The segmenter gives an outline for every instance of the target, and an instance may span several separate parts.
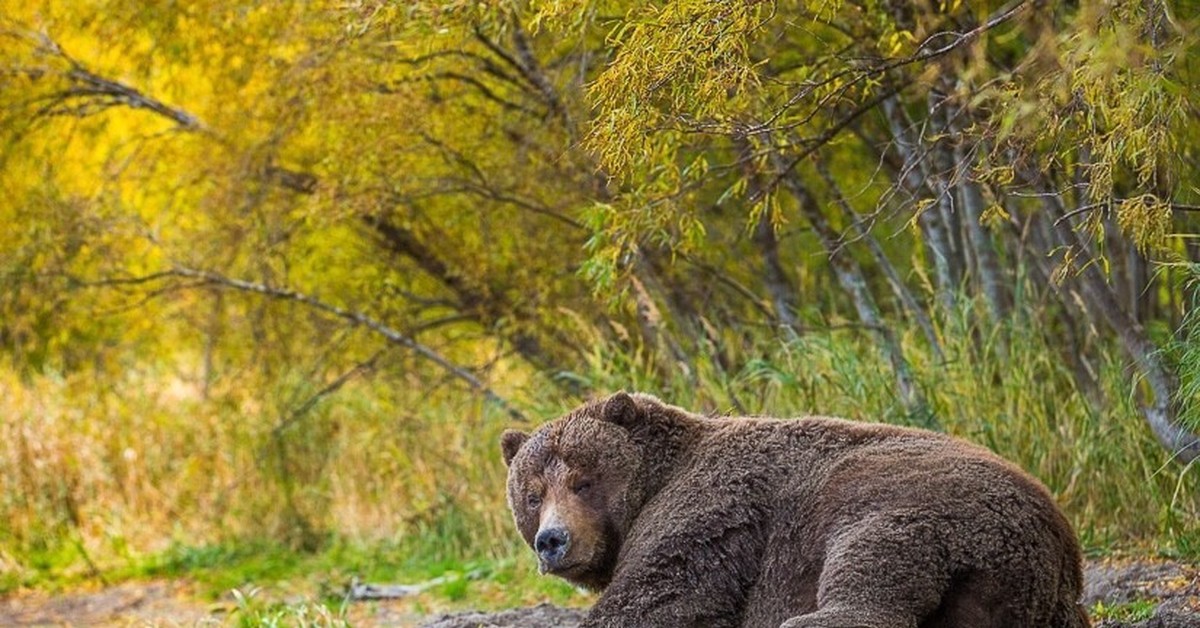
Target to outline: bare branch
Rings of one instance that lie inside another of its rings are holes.
[[[1123,203],[1130,199],[1114,198],[1113,199],[1084,205],[1070,211],[1066,212],[1061,216],[1057,218],[1054,224],[1058,225],[1082,214],[1096,210],[1106,208]],[[1187,204],[1175,203],[1167,203],[1167,205],[1172,211],[1185,212],[1200,212],[1200,206]],[[1044,196],[1047,194],[1033,195],[1034,196]]]
[[[195,116],[181,109],[172,107],[133,88],[120,82],[107,79],[92,72],[75,61],[72,61],[73,66],[66,76],[73,82],[91,87],[91,94],[111,97],[114,101],[136,109],[146,109],[172,120],[185,130],[199,130],[204,127]]]
[[[712,265],[703,262],[683,252],[674,252],[677,257],[683,261],[694,266],[728,287],[741,296],[768,320],[773,320],[777,317],[768,306],[764,303],[762,298],[752,290]]]
[[[271,298],[297,302],[374,331],[394,343],[409,349],[437,365],[456,378],[462,381],[507,412],[512,419],[520,421],[527,420],[522,412],[491,389],[488,385],[464,368],[454,363],[436,351],[391,327],[360,312],[348,310],[296,291],[228,277],[209,271],[177,266],[170,271],[172,275],[202,280],[209,284],[263,295]]]
[[[558,115],[570,135],[574,137],[574,125],[569,112],[542,69],[536,57],[533,53],[531,45],[523,28],[518,20],[513,20],[513,41],[520,64],[519,68],[526,79],[535,86],[550,110]]]
[[[371,356],[340,375],[331,382],[312,395],[289,413],[287,417],[276,425],[272,430],[272,434],[277,436],[285,430],[299,421],[323,399],[339,390],[351,380],[361,374],[374,370],[376,364],[386,353],[390,346],[378,350]]]
[[[529,200],[465,180],[446,179],[446,183],[452,185],[428,192],[422,196],[446,195],[451,194],[469,194],[481,197],[485,199],[508,205],[550,218],[563,224],[576,231],[587,231],[586,225],[570,217],[557,212],[553,209],[539,204],[535,201]]]
[[[119,81],[106,78],[93,71],[65,52],[61,46],[46,33],[25,32],[20,34],[30,41],[38,54],[57,59],[67,65],[66,69],[55,73],[61,75],[70,86],[45,97],[52,102],[38,111],[39,115],[73,115],[86,116],[113,106],[122,105],[136,109],[145,109],[172,120],[181,128],[188,131],[196,131],[204,128],[197,117],[181,109],[169,105]],[[12,69],[39,80],[49,74],[45,68],[18,68]],[[70,105],[63,104],[72,100],[83,100],[80,104]]]
[[[70,55],[52,38],[46,33],[14,29],[8,33],[28,41],[35,54],[51,61],[43,67],[16,66],[0,68],[0,73],[26,76],[35,81],[58,79],[63,83],[30,98],[19,104],[32,109],[31,120],[63,116],[86,118],[115,107],[146,110],[176,123],[174,129],[189,133],[200,133],[223,144],[229,143],[221,135],[208,127],[195,115],[181,108],[170,105],[123,82],[103,76]],[[267,179],[285,188],[304,194],[312,194],[319,180],[314,174],[268,164],[263,173]]]
[[[374,92],[382,94],[392,94],[396,92],[394,85],[398,85],[407,83],[428,82],[443,80],[457,82],[472,88],[482,96],[506,109],[520,112],[539,119],[544,118],[544,114],[525,105],[506,99],[499,95],[483,82],[474,77],[452,71],[443,71],[425,75],[401,79],[391,84],[382,84],[374,86]]]
[[[808,146],[799,154],[784,164],[774,176],[768,181],[754,194],[750,198],[751,203],[757,203],[767,194],[773,191],[789,174],[799,163],[822,148],[858,118],[901,91],[902,85],[885,90],[861,105],[834,125],[814,138],[801,141]]]

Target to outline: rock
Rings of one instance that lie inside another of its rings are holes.
[[[1200,575],[1195,567],[1181,563],[1147,561],[1115,562],[1089,562],[1085,571],[1084,603],[1088,608],[1100,601],[1110,607],[1139,600],[1156,600],[1160,602],[1151,618],[1138,622],[1125,622],[1118,620],[1106,620],[1095,623],[1095,628],[1200,628]]]
[[[1096,623],[1094,628],[1200,628],[1200,612],[1181,599],[1166,601],[1158,607],[1150,619],[1139,622],[1124,622],[1117,620],[1106,620]]]
[[[541,604],[532,608],[515,609],[494,613],[484,613],[472,611],[443,615],[422,624],[422,628],[576,628],[583,618],[585,611],[557,607],[547,604]]]
[[[1160,599],[1174,597],[1185,592],[1187,587],[1178,586],[1196,577],[1195,571],[1179,563],[1161,562],[1137,562],[1119,563],[1107,562],[1090,562],[1085,569],[1083,601],[1085,606],[1090,607],[1101,601],[1108,605],[1120,604],[1142,599]]]

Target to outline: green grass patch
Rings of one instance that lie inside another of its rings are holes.
[[[1153,615],[1158,603],[1152,600],[1136,600],[1124,603],[1107,605],[1102,602],[1096,603],[1090,610],[1090,614],[1093,620],[1097,621],[1104,620],[1116,620],[1126,622],[1135,622],[1150,619]]]
[[[195,547],[176,545],[163,554],[151,557],[143,563],[134,565],[131,574],[147,577],[189,578],[200,584],[212,598],[233,589],[254,583],[275,582],[294,578],[320,556],[299,553],[280,544],[262,541],[241,543],[230,543]]]
[[[433,543],[427,540],[367,543],[332,538],[319,551],[301,552],[279,542],[248,540],[196,546],[177,544],[159,554],[131,559],[101,573],[103,583],[158,579],[184,579],[193,584],[193,595],[208,601],[234,600],[229,612],[240,625],[295,625],[336,626],[341,619],[350,582],[420,585],[424,590],[400,603],[419,614],[458,608],[498,609],[546,602],[570,607],[591,603],[588,595],[557,578],[539,575],[531,555],[519,544],[498,548],[497,555],[478,558],[460,558],[429,550]],[[33,588],[63,592],[97,579],[66,568],[77,559],[68,556],[53,564],[64,568],[39,571],[34,581],[13,580],[14,574],[5,574],[6,590]]]
[[[351,624],[347,616],[347,608],[345,604],[331,606],[323,603],[309,602],[288,603],[268,602],[258,598],[256,589],[246,592],[236,589],[233,593],[237,605],[230,616],[233,624],[242,628],[274,628],[282,625],[291,628],[348,628]]]

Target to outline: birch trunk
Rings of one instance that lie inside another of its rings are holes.
[[[839,284],[850,296],[862,324],[876,336],[881,350],[891,364],[900,401],[909,417],[925,427],[936,428],[937,422],[926,400],[917,385],[910,366],[892,330],[886,324],[873,297],[861,268],[845,248],[839,245],[839,237],[820,208],[816,200],[809,192],[794,170],[787,170],[783,182],[785,187],[796,200],[801,212],[810,223],[827,254]],[[775,166],[782,170],[785,166],[779,156],[774,155]]]
[[[934,207],[926,207],[919,210],[918,224],[922,232],[925,247],[933,266],[936,283],[937,298],[941,306],[948,312],[954,310],[957,283],[952,265],[953,257],[948,233],[940,211]],[[922,190],[927,185],[921,174],[922,169],[915,145],[906,126],[906,120],[895,98],[885,100],[882,104],[895,145],[902,161],[901,184],[915,198],[923,197]]]
[[[817,171],[829,187],[835,202],[840,207],[855,230],[856,236],[866,244],[872,256],[887,280],[894,293],[905,309],[921,329],[939,362],[945,362],[945,358],[941,345],[928,314],[905,283],[868,227],[862,222],[862,218],[849,203],[829,171],[823,161],[817,161]]]
[[[1189,430],[1178,422],[1175,398],[1179,388],[1178,376],[1164,359],[1160,350],[1149,337],[1145,329],[1128,311],[1102,273],[1098,264],[1085,262],[1076,277],[1087,306],[1088,315],[1101,317],[1115,333],[1127,355],[1133,360],[1149,389],[1149,395],[1142,394],[1141,408],[1143,415],[1159,442],[1179,461],[1186,464],[1200,457],[1200,436]],[[1043,189],[1043,204],[1055,221],[1055,231],[1063,245],[1083,251],[1087,249],[1070,223],[1062,218],[1066,213],[1061,196],[1047,189]]]

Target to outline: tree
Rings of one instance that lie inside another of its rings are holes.
[[[659,377],[692,376],[708,355],[725,374],[740,372],[727,347],[748,321],[768,324],[774,341],[803,336],[811,321],[846,316],[870,336],[891,368],[897,403],[912,422],[935,422],[898,329],[906,317],[937,356],[947,336],[981,337],[1038,319],[1086,390],[1096,389],[1090,361],[1101,344],[1115,341],[1133,365],[1146,420],[1164,446],[1185,462],[1200,455],[1195,429],[1178,419],[1185,404],[1179,373],[1158,342],[1187,313],[1187,287],[1152,269],[1159,260],[1195,261],[1196,251],[1169,234],[1190,229],[1195,200],[1194,36],[1168,3],[1153,0],[1115,5],[1007,3],[628,2],[363,3],[351,7],[280,3],[255,8],[193,5],[179,11],[99,1],[83,7],[14,10],[1,41],[4,185],[13,195],[3,217],[32,227],[8,236],[1,336],[12,354],[40,364],[78,344],[62,334],[131,343],[130,331],[86,316],[97,307],[139,307],[148,320],[183,312],[212,339],[230,311],[245,315],[282,361],[302,352],[304,334],[368,329],[342,366],[358,364],[381,343],[398,342],[424,359],[420,378],[449,377],[498,399],[485,371],[508,357],[574,392],[595,343],[638,355]],[[187,333],[157,335],[137,326],[139,343],[170,345]],[[285,300],[235,301],[216,296],[232,288]]]
[[[1177,139],[1196,133],[1184,112],[1194,107],[1184,86],[1195,84],[1191,66],[1182,61],[1196,44],[1165,2],[1126,3],[1119,6],[1044,6],[1029,2],[959,6],[911,4],[729,3],[697,1],[633,9],[610,30],[618,51],[589,91],[601,116],[588,141],[608,169],[649,190],[666,190],[649,199],[633,196],[633,204],[661,207],[665,225],[690,211],[678,189],[723,185],[746,190],[737,168],[663,169],[662,162],[688,164],[694,159],[748,161],[746,139],[755,138],[773,166],[748,199],[751,224],[785,201],[812,223],[864,325],[878,325],[860,275],[845,268],[845,248],[865,239],[853,227],[838,235],[808,189],[860,187],[854,180],[878,161],[888,175],[864,184],[871,192],[864,212],[877,224],[912,219],[937,283],[933,318],[953,312],[960,291],[980,295],[994,324],[1008,325],[1013,282],[1025,282],[1010,265],[1024,249],[1034,258],[1060,257],[1035,288],[1061,297],[1065,326],[1076,313],[1115,336],[1147,385],[1139,388],[1146,420],[1163,445],[1183,462],[1200,456],[1198,435],[1179,420],[1179,380],[1137,317],[1161,311],[1163,300],[1121,299],[1120,294],[1146,295],[1163,281],[1144,272],[1147,255],[1185,252],[1168,238],[1175,212],[1191,209],[1194,160]],[[850,167],[816,185],[805,183],[815,155],[839,156]],[[1066,282],[1083,297],[1082,308],[1068,301],[1058,282]],[[899,396],[911,399],[901,365],[896,357]],[[1179,286],[1164,285],[1160,294],[1176,292]],[[1109,260],[1123,272],[1103,271]]]

